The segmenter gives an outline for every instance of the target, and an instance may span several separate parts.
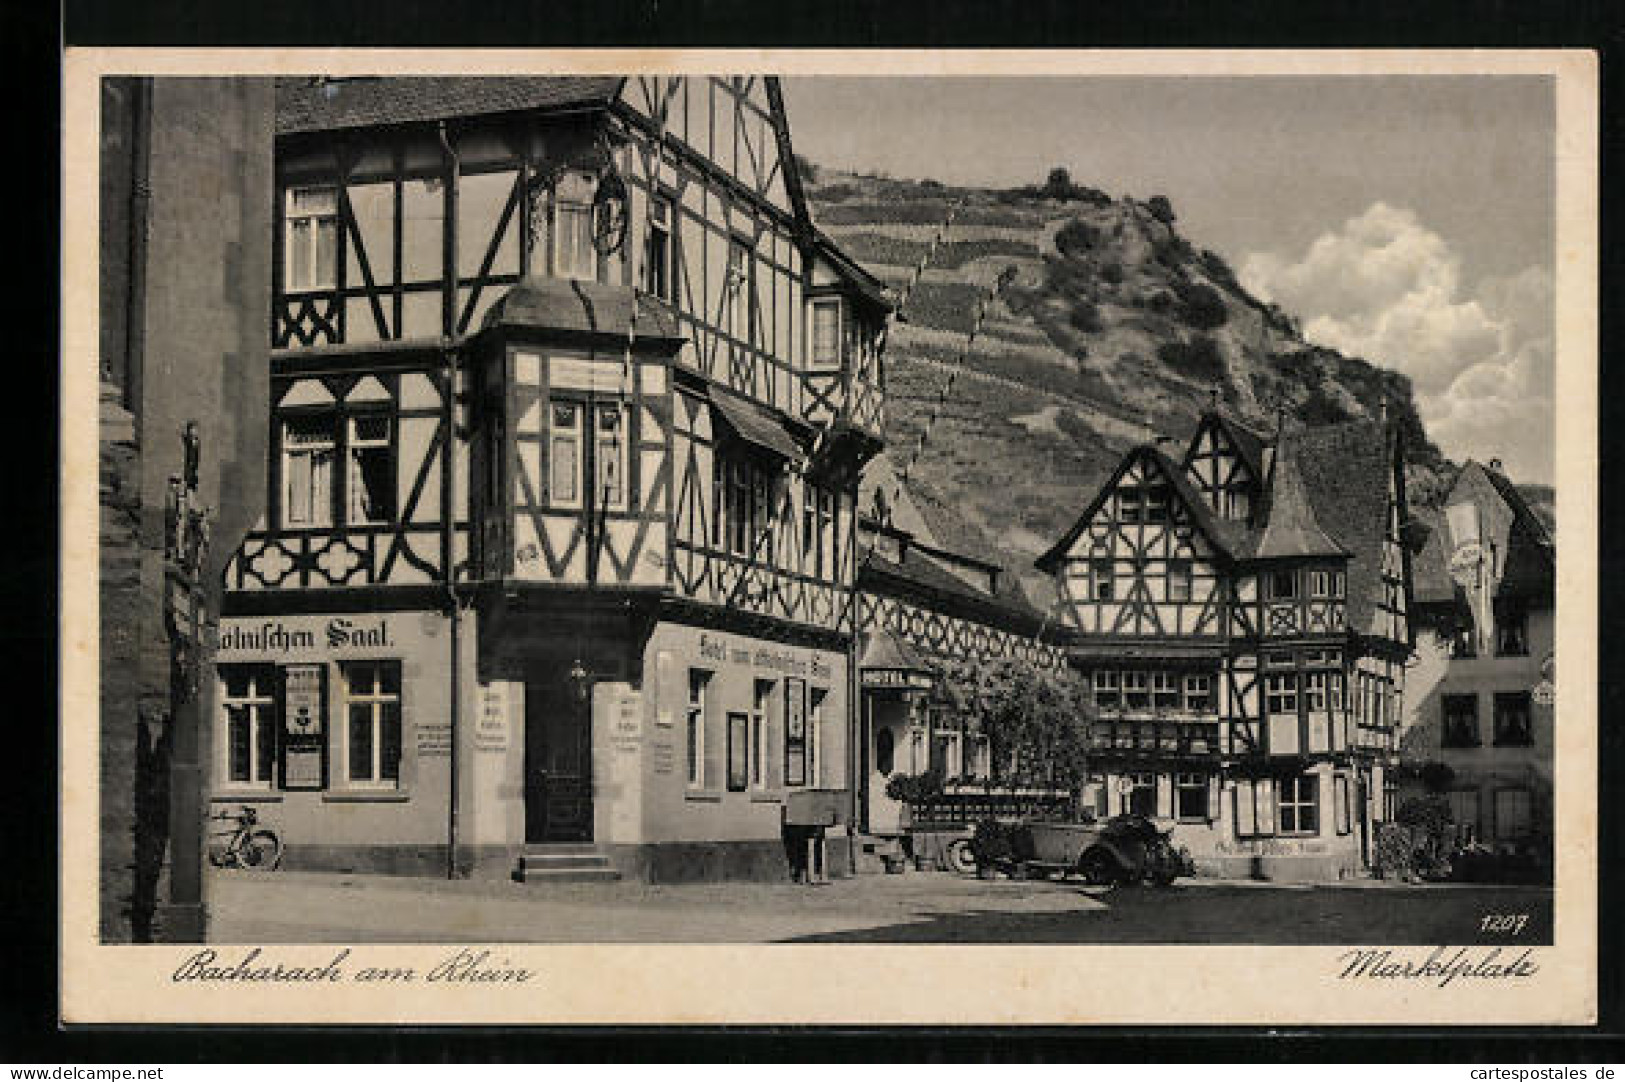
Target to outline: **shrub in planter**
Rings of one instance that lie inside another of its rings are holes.
[[[917,775],[895,774],[886,782],[886,795],[893,800],[912,806],[925,805],[936,802],[943,795],[945,780],[941,772],[930,770]]]
[[[1419,779],[1430,793],[1442,793],[1448,791],[1455,777],[1455,770],[1447,763],[1435,761],[1430,761],[1422,766],[1418,772]]]

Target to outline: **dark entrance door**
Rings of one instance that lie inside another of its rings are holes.
[[[592,841],[593,824],[590,745],[590,704],[581,700],[562,678],[526,681],[525,689],[526,758],[525,762],[526,841],[531,843]]]

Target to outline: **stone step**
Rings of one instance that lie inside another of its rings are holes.
[[[565,883],[615,881],[621,878],[620,874],[603,854],[590,844],[559,844],[529,847],[519,857],[515,877],[518,881],[528,883]]]

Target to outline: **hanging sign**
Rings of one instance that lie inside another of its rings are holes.
[[[324,783],[325,742],[323,736],[325,714],[324,707],[325,665],[297,665],[284,667],[284,734],[282,742],[282,775],[284,788],[292,790],[313,790],[322,788]]]

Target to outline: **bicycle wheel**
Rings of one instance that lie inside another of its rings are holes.
[[[282,846],[279,838],[273,831],[261,830],[253,833],[247,840],[240,851],[241,862],[244,867],[268,870],[274,870],[279,866],[282,853]]]

